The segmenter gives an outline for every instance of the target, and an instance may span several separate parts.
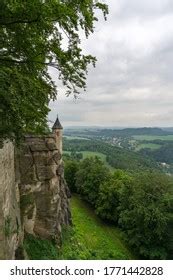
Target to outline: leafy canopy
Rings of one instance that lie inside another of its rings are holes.
[[[140,255],[150,259],[164,259],[167,257],[168,247],[170,243],[170,240],[168,240],[168,224],[169,204],[170,192],[173,186],[172,181],[169,177],[164,175],[164,174],[152,172],[144,172],[138,174],[134,177],[134,181],[132,185],[127,187],[124,186],[121,191],[120,202],[120,208],[119,206],[120,215],[119,224],[127,234],[128,242],[131,246],[137,250]]]
[[[102,10],[105,18],[108,12],[107,5],[95,0],[34,0],[30,1],[22,0],[1,0],[0,3],[0,136],[4,138],[16,136],[19,137],[24,133],[30,131],[34,131],[38,132],[43,131],[46,121],[46,117],[49,111],[48,104],[51,99],[55,99],[56,95],[56,88],[48,72],[48,67],[54,67],[57,71],[58,76],[67,88],[67,96],[71,93],[76,96],[81,88],[85,89],[86,83],[87,66],[91,63],[95,65],[96,58],[90,55],[84,55],[80,46],[80,33],[83,29],[87,38],[94,30],[94,22],[98,20],[95,14],[96,10]]]
[[[109,178],[109,171],[108,169],[100,159],[101,158],[95,157],[90,157],[92,158],[87,158],[82,161],[79,166],[79,169],[76,174],[76,189],[78,193],[82,195],[84,199],[90,203],[91,205],[95,206],[97,199],[101,183],[105,181]]]
[[[132,185],[133,179],[130,175],[128,175],[125,171],[117,169],[114,173],[109,175],[108,179],[102,182],[100,186],[99,191],[97,198],[96,205],[96,211],[97,215],[101,217],[103,219],[114,223],[117,224],[118,222],[120,211],[119,212],[120,202],[121,191],[125,188],[128,189],[128,187]]]

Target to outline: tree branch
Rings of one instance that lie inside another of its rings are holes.
[[[58,64],[57,66],[56,62],[44,62],[32,60],[19,60],[21,61],[17,60],[4,58],[0,58],[0,61],[9,62],[9,63],[18,64],[22,64],[35,63],[44,65],[52,67],[58,69]]]
[[[0,20],[0,25],[4,26],[16,24],[24,23],[28,24],[38,22],[40,17],[40,14],[37,18],[30,20],[23,20],[21,19],[8,22],[1,22]]]

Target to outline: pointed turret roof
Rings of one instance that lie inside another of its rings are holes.
[[[58,116],[57,114],[57,118],[52,128],[53,129],[63,129],[63,128],[59,120]]]

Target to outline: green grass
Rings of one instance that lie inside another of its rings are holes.
[[[71,203],[72,214],[73,224],[73,229],[64,232],[63,245],[61,249],[59,258],[64,259],[114,259],[135,259],[134,255],[130,251],[124,243],[123,238],[121,231],[117,228],[111,225],[109,225],[101,221],[94,213],[92,209],[77,196],[73,196]]]
[[[158,136],[152,135],[134,135],[133,138],[137,140],[145,140],[149,141],[156,140],[160,140],[173,141],[173,135]]]
[[[82,153],[83,155],[83,159],[90,157],[92,157],[97,156],[101,158],[101,160],[103,160],[106,164],[106,155],[103,154],[98,152],[86,151],[81,151],[76,153]],[[64,151],[64,154],[71,154],[71,151]]]
[[[136,148],[136,151],[138,151],[142,149],[147,148],[153,150],[158,149],[162,146],[158,144],[148,143],[144,143],[140,144],[140,142]]]
[[[33,236],[34,235],[26,234],[24,242],[24,248],[30,260],[54,260],[58,259],[59,256],[57,247],[55,245],[52,241],[48,240],[44,240]]]
[[[65,228],[63,230],[63,235],[62,244],[61,248],[58,248],[53,241],[40,239],[28,234],[25,237],[24,243],[24,247],[30,260],[54,260],[56,259],[69,260],[75,259],[78,260],[89,260],[93,259],[98,260],[110,259],[114,260],[123,259],[136,259],[124,242],[122,232],[117,228],[115,226],[109,225],[100,220],[94,213],[92,209],[76,195],[71,198],[71,206],[73,223],[73,227]]]
[[[100,159],[106,163],[106,155],[103,154],[99,152],[85,151],[80,152],[84,155],[83,156],[84,159],[90,157],[96,156],[100,157]]]
[[[72,136],[64,135],[64,138],[67,138],[69,140],[77,140],[75,139],[80,140],[91,140],[89,139],[84,137],[76,136]]]
[[[87,151],[81,151],[78,153],[82,153],[83,155],[83,159],[91,157],[95,157],[96,156],[100,158],[111,171],[113,171],[116,169],[114,168],[110,165],[107,163],[106,159],[106,155],[99,152]],[[64,151],[64,154],[71,154],[71,152],[69,151]]]

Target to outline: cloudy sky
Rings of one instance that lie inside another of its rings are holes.
[[[101,16],[99,21],[96,25],[95,33],[90,36],[88,40],[84,40],[82,44],[84,51],[96,56],[98,60],[95,68],[90,68],[88,76],[86,93],[80,95],[78,100],[64,95],[64,89],[59,86],[59,94],[56,102],[50,104],[51,111],[48,119],[55,120],[57,112],[64,127],[69,126],[89,125],[134,127],[135,126],[173,126],[173,0],[107,0],[105,1],[109,6],[109,15],[106,23]],[[52,71],[52,76],[56,81],[56,74]]]

